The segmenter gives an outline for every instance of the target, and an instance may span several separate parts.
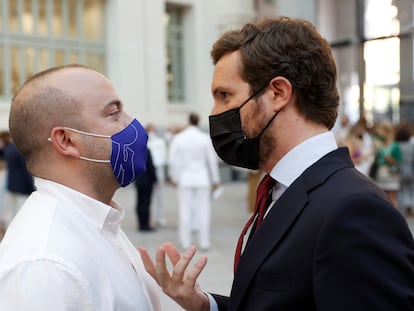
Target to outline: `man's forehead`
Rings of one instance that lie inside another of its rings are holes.
[[[240,72],[240,59],[238,55],[234,52],[229,54],[224,55],[217,63],[214,69],[213,77],[212,82],[212,87],[213,93],[216,88],[230,88],[236,83],[246,83],[242,78]]]

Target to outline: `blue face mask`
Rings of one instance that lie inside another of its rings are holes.
[[[104,138],[111,138],[112,142],[112,148],[110,160],[101,160],[84,157],[79,157],[84,160],[101,163],[110,163],[114,174],[117,180],[122,187],[125,187],[131,183],[146,171],[147,145],[148,135],[143,127],[136,118],[129,125],[119,132],[111,136],[90,133],[66,127],[66,129],[85,135]]]

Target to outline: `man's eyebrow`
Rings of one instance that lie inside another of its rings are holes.
[[[104,110],[105,111],[113,109],[113,106],[115,106],[119,109],[122,109],[123,107],[123,103],[119,100],[115,100],[117,99],[113,100],[112,100],[105,105]]]
[[[216,96],[221,92],[223,92],[230,93],[230,92],[229,88],[221,86],[219,86],[215,87],[212,91],[212,95],[214,96]]]

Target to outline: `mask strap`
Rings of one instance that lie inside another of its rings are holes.
[[[111,136],[107,135],[95,134],[82,131],[67,127],[64,127],[65,129],[81,134],[89,136],[97,137],[102,138],[111,138]],[[102,160],[85,157],[80,156],[79,158],[83,160],[99,163],[110,163],[110,160]],[[47,141],[52,142],[52,140],[49,136]]]
[[[111,138],[111,136],[98,134],[95,134],[82,131],[67,127],[65,127],[65,129],[81,134],[89,136],[97,137],[102,138]],[[92,162],[101,163],[110,163],[110,160],[102,160],[96,159],[80,156],[80,159]]]
[[[266,88],[267,88],[267,87],[269,83],[266,84],[257,91],[254,93],[244,102],[242,104],[239,108],[240,109],[247,103],[252,99],[258,95],[260,93]]]
[[[79,158],[83,160],[85,160],[98,163],[110,163],[110,160],[102,160],[94,159],[86,157],[84,157],[80,156]]]
[[[71,131],[81,134],[89,136],[104,138],[111,138],[111,136],[107,135],[96,134],[90,133],[75,129],[67,127],[63,127],[66,129],[70,131]]]
[[[272,122],[278,114],[279,112],[278,110],[274,115],[268,122],[265,126],[261,131],[257,137],[260,137],[267,128]]]

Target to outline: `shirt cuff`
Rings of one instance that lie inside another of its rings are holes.
[[[211,294],[205,292],[205,294],[208,298],[210,303],[210,311],[218,311],[218,307],[217,303],[214,298]]]

